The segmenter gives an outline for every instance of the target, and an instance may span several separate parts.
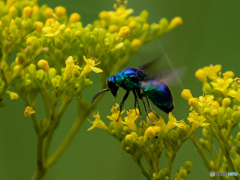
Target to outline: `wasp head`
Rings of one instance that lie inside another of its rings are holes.
[[[116,84],[116,76],[114,75],[111,76],[107,78],[107,83],[108,87],[111,91],[111,92],[115,98],[117,94],[117,92],[119,88]]]
[[[109,77],[108,76],[107,81],[108,89],[104,89],[96,94],[93,98],[91,102],[91,105],[95,99],[101,94],[104,92],[108,91],[112,91],[111,92],[115,98],[117,94],[117,92],[119,88],[116,84],[116,76],[113,75]]]

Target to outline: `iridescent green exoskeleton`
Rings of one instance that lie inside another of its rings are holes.
[[[152,110],[151,103],[150,105],[149,99],[160,109],[166,113],[168,113],[172,111],[174,107],[173,102],[173,97],[171,92],[167,85],[163,82],[167,82],[172,76],[172,73],[158,73],[159,76],[151,77],[146,73],[144,71],[154,64],[152,62],[137,68],[127,68],[119,72],[115,75],[108,77],[107,80],[108,89],[104,89],[96,94],[93,98],[91,103],[103,92],[107,91],[111,91],[114,97],[116,97],[119,87],[121,87],[127,91],[122,100],[120,107],[120,115],[122,110],[124,103],[128,96],[131,90],[133,92],[135,99],[134,107],[136,110],[136,105],[138,106],[141,117],[141,112],[140,107],[138,101],[138,97],[142,101],[145,109],[145,113],[149,120],[152,125],[153,125],[148,115],[147,109],[144,101],[143,97],[146,97],[150,111],[154,113],[158,117],[159,117],[156,112]]]

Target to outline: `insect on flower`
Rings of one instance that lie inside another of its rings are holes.
[[[120,107],[120,111],[119,118],[125,101],[128,97],[131,90],[133,93],[135,98],[134,107],[136,110],[136,105],[138,106],[141,117],[141,112],[140,107],[138,101],[138,97],[142,101],[145,109],[145,113],[149,121],[153,125],[148,115],[147,109],[144,101],[143,97],[146,97],[149,108],[150,111],[154,113],[157,117],[159,117],[156,112],[152,108],[149,99],[160,109],[166,113],[170,112],[174,109],[172,93],[166,84],[171,80],[174,75],[172,71],[165,71],[154,75],[150,75],[146,73],[150,70],[155,66],[157,61],[155,60],[142,66],[138,68],[127,68],[118,73],[107,78],[108,89],[104,89],[96,94],[93,98],[91,103],[102,93],[106,91],[111,91],[114,97],[116,97],[119,87],[121,87],[127,91],[122,100]]]

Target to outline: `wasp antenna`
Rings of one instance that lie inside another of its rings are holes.
[[[102,93],[106,91],[110,91],[110,89],[103,89],[103,90],[97,93],[93,98],[91,102],[91,105],[95,99]]]

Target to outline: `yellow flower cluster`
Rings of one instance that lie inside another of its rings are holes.
[[[194,97],[188,89],[183,89],[181,96],[186,100],[191,107],[189,117],[187,118],[193,129],[195,129],[200,126],[204,126],[202,133],[205,138],[201,138],[199,141],[202,147],[206,149],[211,156],[211,160],[209,160],[196,141],[196,133],[194,132],[190,138],[204,161],[209,171],[214,171],[221,172],[229,170],[235,172],[240,172],[239,166],[240,162],[240,158],[239,154],[236,154],[236,149],[233,143],[233,131],[240,119],[240,93],[239,78],[234,78],[234,74],[231,70],[221,74],[221,65],[211,65],[198,70],[197,70],[195,74],[198,80],[203,83],[203,96],[198,97]],[[221,156],[217,155],[214,149],[213,137],[216,139],[220,147],[219,152]],[[240,149],[240,133],[238,133],[235,140],[237,148]],[[218,163],[223,162],[225,163]]]
[[[111,110],[112,115],[106,117],[111,120],[109,126],[106,126],[104,122],[101,119],[99,113],[92,115],[96,119],[92,122],[90,121],[93,125],[87,130],[89,131],[96,127],[104,130],[114,137],[120,142],[122,147],[124,151],[130,153],[135,161],[142,170],[142,166],[141,162],[143,156],[145,158],[150,168],[149,172],[145,171],[142,173],[149,178],[153,178],[157,179],[162,177],[164,173],[166,177],[170,178],[171,172],[164,169],[159,171],[159,164],[160,156],[165,148],[167,152],[167,157],[169,160],[169,165],[173,163],[176,151],[174,151],[175,148],[179,149],[184,141],[190,136],[190,126],[186,124],[183,120],[179,121],[178,122],[171,112],[169,113],[167,125],[164,120],[160,116],[159,120],[152,112],[148,114],[150,118],[154,125],[153,127],[149,122],[141,121],[137,127],[136,121],[139,119],[139,110],[135,109],[127,111],[127,116],[124,117],[124,121],[121,116],[124,112],[123,110],[120,116],[120,111],[118,111],[119,106],[117,103]],[[182,168],[179,170],[185,172],[187,168]],[[172,129],[177,126],[177,130]],[[177,173],[175,177],[180,176]],[[191,167],[186,175],[190,172]]]
[[[4,93],[9,94],[10,99],[14,101],[21,97],[26,107],[24,113],[25,117],[31,117],[35,131],[38,137],[38,150],[48,157],[50,144],[49,142],[65,111],[69,103],[75,98],[77,98],[78,104],[78,117],[77,122],[85,120],[90,113],[92,107],[90,107],[82,93],[82,89],[94,84],[89,78],[91,72],[101,73],[101,80],[104,87],[106,85],[106,77],[119,71],[142,46],[157,37],[182,24],[182,18],[176,17],[169,23],[167,19],[162,19],[159,23],[155,24],[149,25],[148,20],[148,12],[144,11],[137,17],[130,16],[134,10],[126,8],[127,2],[125,0],[123,6],[119,0],[117,0],[118,5],[114,5],[114,11],[102,11],[99,15],[99,19],[84,27],[81,22],[81,15],[75,12],[68,17],[66,8],[59,6],[53,9],[45,5],[39,6],[38,1],[20,0],[8,0],[6,1],[0,1],[0,48],[2,53],[0,60],[0,107],[4,106]],[[130,110],[124,119],[118,118],[119,114],[117,106],[112,109],[112,115],[107,117],[112,120],[111,127],[106,128],[104,123],[101,122],[99,114],[94,114],[95,120],[91,129],[95,127],[103,128],[113,135],[116,134],[120,138],[122,132],[129,132],[128,138],[132,139],[129,133],[134,132],[141,131],[142,133],[137,135],[137,139],[145,144],[145,138],[153,138],[160,133],[168,134],[174,123],[181,124],[181,122],[176,122],[174,117],[170,115],[171,123],[166,125],[167,130],[162,131],[159,125],[152,129],[146,130],[149,124],[143,123],[142,129],[136,126],[138,110]],[[44,175],[47,170],[57,159],[60,155],[55,154],[52,158],[44,157],[40,157],[38,171],[34,177],[38,179]],[[41,97],[44,107],[44,112],[38,112],[37,104],[38,106],[37,97]],[[79,130],[82,123],[76,123],[78,127],[74,128],[70,133],[75,134]],[[58,152],[64,151],[69,143],[63,143]],[[9,61],[10,55],[16,53],[15,61]],[[45,115],[44,119],[38,119],[37,112]],[[8,91],[11,87],[15,88],[16,93]],[[156,123],[163,124],[162,120],[155,120]],[[132,152],[133,150],[129,145],[128,151]],[[156,172],[151,172],[151,175]]]

